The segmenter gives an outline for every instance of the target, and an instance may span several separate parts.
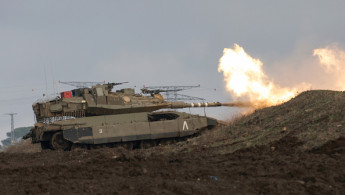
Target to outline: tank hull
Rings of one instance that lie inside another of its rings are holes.
[[[197,133],[201,130],[207,127],[211,127],[217,125],[217,120],[209,117],[189,114],[181,112],[166,111],[164,112],[157,112],[149,113],[147,112],[97,116],[71,119],[59,121],[48,124],[37,123],[31,131],[31,135],[33,143],[41,143],[45,147],[49,147],[52,149],[62,149],[66,150],[66,143],[70,144],[67,146],[78,145],[93,145],[115,143],[122,143],[142,141],[158,140],[172,138],[172,139],[177,138],[187,137]],[[61,141],[53,139],[56,137],[62,137],[64,141],[61,148],[57,146]],[[56,136],[57,133],[62,134],[62,136]]]

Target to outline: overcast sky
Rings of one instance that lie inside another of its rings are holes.
[[[345,48],[345,1],[341,0],[326,1],[322,0],[297,0],[283,1],[263,0],[259,1],[205,0],[178,0],[170,1],[158,0],[154,1],[148,0],[143,1],[105,0],[100,1],[88,0],[34,0],[30,1],[0,0],[0,91],[0,113],[16,112],[15,127],[34,125],[34,120],[31,104],[48,89],[48,93],[53,93],[54,89],[53,80],[70,81],[88,81],[131,82],[122,87],[136,87],[136,92],[144,85],[201,85],[201,89],[196,89],[185,93],[203,97],[210,101],[232,101],[231,97],[225,90],[222,74],[217,72],[218,62],[224,48],[233,47],[234,42],[243,47],[251,56],[261,59],[267,74],[282,85],[292,82],[291,74],[284,75],[285,66],[298,67],[303,59],[312,56],[312,50],[337,42],[341,48]],[[10,130],[10,117],[5,115],[0,117],[0,139],[5,138],[5,133]],[[214,109],[209,109],[210,115],[223,119],[229,118],[235,109],[222,109],[218,112]],[[60,90],[68,90],[65,86],[59,85]]]

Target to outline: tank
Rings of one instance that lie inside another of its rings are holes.
[[[112,92],[113,87],[120,83],[109,83],[96,85],[89,88],[80,88],[61,93],[61,96],[48,100],[35,102],[33,106],[36,122],[34,126],[27,135],[23,137],[24,139],[31,138],[33,143],[40,143],[42,149],[63,150],[69,150],[78,147],[87,148],[122,145],[130,149],[139,147],[143,148],[159,144],[165,142],[172,142],[181,140],[197,134],[204,129],[211,128],[218,125],[219,121],[210,117],[174,111],[177,109],[182,108],[227,106],[236,107],[247,107],[251,104],[242,102],[222,103],[217,102],[211,103],[188,103],[180,101],[170,102],[165,101],[164,97],[159,93],[150,93],[150,95],[136,94],[133,88],[126,88]]]

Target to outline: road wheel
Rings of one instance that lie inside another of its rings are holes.
[[[153,141],[149,140],[142,140],[140,143],[140,148],[143,149],[147,149],[153,147],[154,145]]]
[[[55,150],[68,150],[71,144],[71,143],[63,138],[63,135],[61,131],[54,133],[51,138],[50,143],[52,149]]]
[[[125,149],[129,150],[133,150],[133,146],[134,146],[133,142],[128,142],[123,145]]]
[[[51,148],[50,147],[49,141],[42,141],[40,142],[42,150],[46,150]]]

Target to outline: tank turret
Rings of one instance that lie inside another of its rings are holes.
[[[116,83],[109,83],[107,84],[97,85],[90,88],[81,88],[66,92],[62,92],[61,96],[49,101],[41,102],[37,102],[33,104],[33,108],[37,122],[42,122],[47,123],[67,119],[72,117],[76,118],[94,116],[110,115],[130,113],[147,112],[155,111],[166,108],[174,109],[192,107],[216,107],[220,106],[241,107],[250,107],[249,103],[240,102],[224,103],[187,103],[178,101],[178,102],[166,102],[161,94],[157,93],[147,96],[135,93],[134,89],[128,88],[122,89],[112,93],[112,90]]]

